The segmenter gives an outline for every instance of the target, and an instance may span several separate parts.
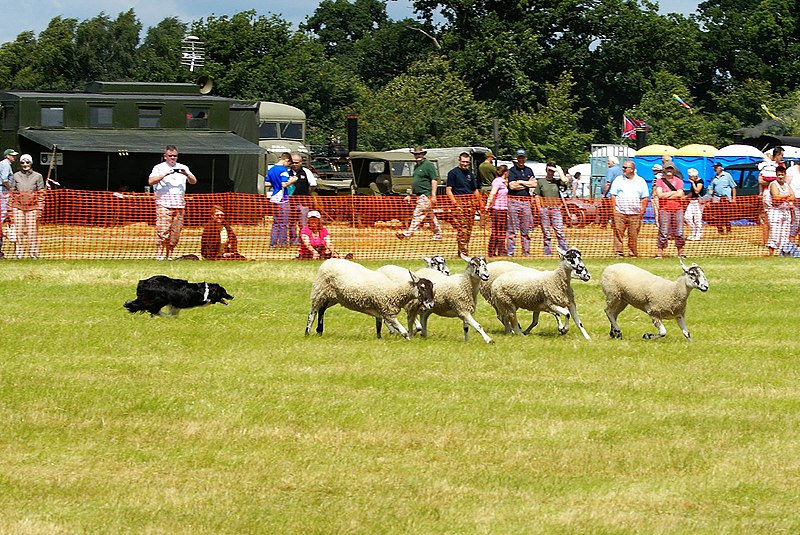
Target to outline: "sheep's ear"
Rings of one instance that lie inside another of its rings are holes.
[[[679,257],[680,266],[684,272],[688,272],[688,269],[690,268],[687,268],[682,259],[682,258]]]
[[[469,263],[471,260],[471,258],[463,253],[464,252],[460,252],[460,258],[466,262]]]
[[[419,278],[410,270],[408,270],[411,278],[411,282],[414,284],[417,284],[419,280]]]
[[[425,264],[431,265],[433,261],[433,259],[429,257],[424,256],[423,255],[422,260],[427,263]]]
[[[567,252],[559,247],[561,246],[557,246],[556,249],[557,253],[558,253],[560,258],[563,259],[566,253]]]

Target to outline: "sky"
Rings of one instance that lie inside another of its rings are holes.
[[[145,30],[170,16],[174,16],[186,23],[212,15],[222,16],[253,9],[260,15],[275,14],[292,23],[300,23],[313,13],[319,3],[318,0],[272,0],[259,2],[235,0],[228,0],[224,2],[208,0],[103,0],[99,2],[87,0],[30,0],[14,6],[13,13],[0,17],[0,43],[12,41],[23,31],[32,31],[37,34],[44,29],[54,17],[75,18],[80,22],[97,16],[102,11],[113,20],[120,13],[132,8]],[[661,0],[659,4],[661,13],[677,12],[688,16],[696,10],[699,0]],[[414,17],[410,0],[387,0],[388,15],[395,20]]]

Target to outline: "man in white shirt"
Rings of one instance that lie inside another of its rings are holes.
[[[615,253],[620,257],[624,257],[623,246],[623,239],[626,229],[628,236],[628,245],[631,257],[638,257],[638,233],[640,229],[643,215],[647,205],[649,194],[647,185],[644,179],[635,172],[635,163],[631,160],[626,160],[622,167],[622,174],[614,179],[609,190],[611,197],[614,226],[614,243]]]
[[[180,238],[183,222],[185,203],[186,184],[196,184],[197,180],[187,166],[177,162],[178,150],[174,145],[166,145],[163,162],[154,167],[148,179],[148,184],[153,186],[156,206],[157,260],[172,260],[172,253]]]

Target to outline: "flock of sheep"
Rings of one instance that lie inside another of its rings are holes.
[[[485,258],[460,256],[467,263],[463,274],[451,275],[443,257],[423,258],[428,266],[415,272],[396,265],[388,265],[372,270],[349,260],[330,259],[323,262],[312,285],[311,304],[305,334],[309,334],[316,317],[318,335],[323,333],[325,311],[336,304],[375,317],[376,332],[379,339],[384,323],[389,331],[410,339],[417,331],[426,338],[428,318],[433,314],[445,317],[457,317],[462,320],[465,342],[471,327],[478,332],[487,344],[493,341],[473,317],[479,293],[492,305],[507,334],[527,334],[537,325],[540,312],[549,313],[556,317],[560,334],[567,334],[570,317],[586,339],[590,338],[579,318],[571,282],[573,278],[588,282],[590,275],[577,248],[558,251],[560,261],[554,270],[542,271],[507,261],[486,262]],[[694,287],[705,293],[710,286],[702,269],[696,264],[687,267],[681,259],[682,274],[673,282],[630,264],[620,263],[608,266],[603,272],[600,283],[607,303],[605,312],[611,324],[610,337],[622,338],[617,316],[629,305],[642,310],[650,316],[658,332],[644,334],[647,340],[667,335],[662,320],[675,319],[687,339],[692,340],[684,319],[688,295]],[[532,322],[524,331],[516,316],[519,309],[533,311]],[[396,317],[403,307],[407,315],[407,329]]]

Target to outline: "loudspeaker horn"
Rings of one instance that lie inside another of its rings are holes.
[[[200,94],[206,94],[210,93],[213,88],[213,81],[207,76],[204,75],[197,78],[195,83],[199,88]]]

